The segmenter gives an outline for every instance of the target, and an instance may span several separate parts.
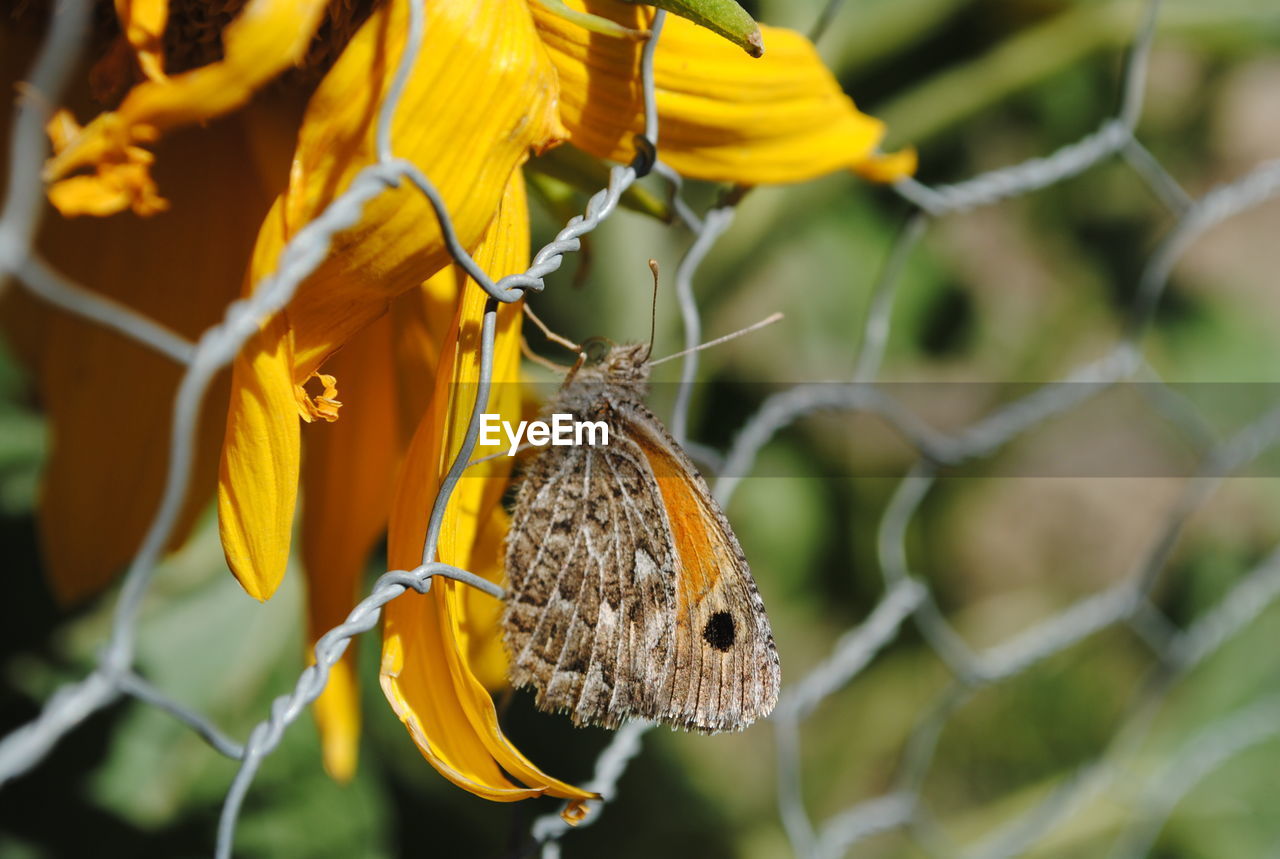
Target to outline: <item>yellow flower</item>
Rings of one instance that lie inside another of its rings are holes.
[[[197,3],[119,2],[121,37],[96,70],[99,91],[119,77],[121,51],[143,77],[119,103],[81,128],[64,112],[50,129],[56,152],[46,167],[50,199],[64,215],[136,212],[103,220],[54,219],[41,245],[68,275],[192,337],[218,319],[225,304],[272,272],[284,245],[343,191],[358,171],[376,160],[375,124],[404,47],[409,7],[401,0],[375,3],[360,26],[318,0],[250,0],[222,33],[222,59],[174,72],[160,37]],[[418,191],[402,186],[373,199],[284,311],[264,323],[208,405],[193,487],[177,537],[180,541],[216,484],[220,529],[228,565],[251,596],[266,600],[283,577],[301,484],[300,553],[308,576],[310,641],[341,621],[356,600],[366,556],[386,527],[392,568],[411,569],[419,562],[431,503],[462,439],[478,375],[478,328],[485,295],[451,263],[432,212]],[[391,124],[394,154],[418,164],[440,191],[462,243],[494,279],[528,266],[529,224],[521,166],[532,153],[566,142],[601,158],[629,161],[643,121],[639,42],[596,34],[527,0],[425,0],[426,31]],[[5,310],[15,348],[34,369],[55,442],[39,511],[46,565],[56,592],[71,600],[102,587],[132,553],[159,495],[174,366],[115,335],[15,295]],[[679,18],[668,18],[655,57],[661,158],[686,176],[746,184],[793,182],[845,168],[890,181],[914,169],[914,155],[879,156],[882,124],[856,111],[803,36],[763,27],[765,58],[756,60],[713,34]],[[437,581],[428,597],[404,596],[386,607],[381,675],[384,692],[424,756],[447,778],[480,796],[503,801],[549,793],[579,803],[591,795],[542,773],[502,736],[488,689],[503,682],[496,600],[450,581]],[[445,514],[438,559],[499,581],[509,459],[501,457],[468,471]],[[328,771],[346,778],[354,769],[360,718],[349,653],[316,706]],[[500,311],[491,410],[516,416],[519,358],[520,307],[506,304]],[[319,27],[340,33],[343,21],[355,30],[301,109],[296,86],[265,86],[305,57]],[[570,6],[638,30],[647,27],[653,10],[611,0],[571,0]]]

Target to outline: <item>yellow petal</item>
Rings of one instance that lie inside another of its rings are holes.
[[[168,203],[160,197],[149,170],[154,158],[150,152],[135,146],[126,146],[120,154],[120,158],[97,163],[95,174],[71,177],[52,186],[48,193],[50,203],[65,216],[85,215],[104,216],[129,208],[141,216],[148,216],[168,208]],[[67,110],[55,111],[48,124],[47,131],[55,151],[64,147],[83,132]]]
[[[300,428],[296,389],[292,379],[294,360],[287,317],[281,313],[243,347],[233,366],[233,382],[219,473],[218,498],[219,530],[227,565],[249,594],[260,601],[269,598],[281,582],[288,559],[300,466]]]
[[[883,123],[858,111],[805,37],[790,30],[762,27],[765,55],[756,60],[715,34],[684,19],[668,15],[655,54],[655,79],[659,124],[659,151],[664,161],[687,176],[709,180],[759,184],[801,181],[843,168],[857,168],[870,158],[884,133]],[[600,157],[627,162],[634,154],[633,136],[643,131],[643,104],[639,73],[640,43],[597,35],[534,4],[535,19],[561,78],[561,116],[574,144]],[[570,6],[618,21],[628,27],[646,27],[649,11],[614,0],[567,0]]]
[[[119,334],[46,306],[11,285],[4,299],[3,318],[12,342],[31,368],[39,399],[48,414],[51,449],[39,502],[39,533],[44,567],[57,596],[75,601],[105,586],[136,551],[156,511],[166,473],[173,392],[181,369],[169,360]],[[217,319],[237,293],[256,229],[275,189],[266,187],[262,174],[245,166],[251,144],[239,117],[215,124],[198,135],[179,134],[165,144],[162,176],[172,182],[177,209],[145,221],[129,217],[102,222],[48,218],[38,245],[53,267],[95,292],[110,297],[192,339]],[[201,417],[191,489],[170,545],[179,545],[213,493],[227,389],[225,378],[213,385]]]
[[[564,134],[556,115],[557,76],[537,36],[526,4],[518,0],[486,0],[482,2],[426,4],[425,40],[394,117],[391,136],[395,153],[418,164],[441,193],[463,246],[474,247],[489,224],[511,174],[535,150],[558,140]],[[406,185],[383,193],[367,204],[361,223],[343,234],[340,250],[301,289],[290,309],[297,335],[299,371],[309,373],[353,333],[385,310],[390,299],[429,278],[450,261],[430,206],[420,192]],[[373,125],[402,50],[407,20],[403,1],[382,5],[351,42],[311,100],[302,130],[285,215],[290,230],[304,225],[349,183],[360,169],[375,161]]]
[[[871,181],[886,183],[891,183],[915,173],[918,163],[917,151],[911,147],[892,153],[885,154],[875,153],[854,167],[855,172]]]
[[[324,689],[313,705],[313,711],[320,737],[323,766],[330,777],[340,782],[348,782],[354,777],[358,761],[361,722],[360,697],[354,652],[356,645],[354,639],[340,661],[331,667],[328,680]],[[313,639],[308,645],[314,645]]]
[[[325,365],[342,379],[352,401],[342,420],[331,427],[304,428],[303,495],[300,536],[302,558],[309,585],[309,656],[318,637],[343,621],[363,593],[360,585],[370,550],[385,530],[394,475],[414,430],[428,404],[439,355],[455,312],[458,282],[407,291],[394,302],[390,312],[359,333]],[[314,707],[326,770],[338,780],[348,780],[355,772],[361,719],[355,657],[357,642],[353,640]],[[485,651],[486,666],[494,664],[491,652]]]
[[[592,795],[543,774],[509,742],[499,728],[492,699],[471,668],[463,623],[467,587],[439,578],[426,598],[406,596],[387,605],[381,681],[388,700],[429,762],[454,783],[487,799],[508,801],[546,794],[582,801]],[[469,281],[463,290],[453,336],[445,348],[433,400],[411,444],[392,508],[388,556],[393,567],[410,569],[418,564],[430,509],[441,480],[461,442],[472,407],[479,372],[478,347],[485,295]],[[455,490],[445,516],[439,547],[439,560],[468,568],[472,560],[478,529],[498,503],[511,462],[501,456],[473,468]],[[528,223],[523,181],[517,172],[512,181],[497,220],[477,254],[478,263],[494,276],[523,269],[528,258]],[[517,305],[500,308],[490,411],[515,418],[519,408],[519,346],[520,312]],[[436,277],[461,279],[458,273],[449,269]]]
[[[132,89],[116,111],[99,115],[54,155],[45,168],[46,181],[64,180],[74,171],[85,168],[101,171],[102,166],[127,163],[137,165],[140,159],[129,151],[137,144],[154,142],[171,128],[215,118],[244,105],[257,90],[303,57],[327,7],[327,0],[251,0],[223,33],[223,60],[179,75],[143,82]],[[157,0],[134,0],[141,3],[125,23],[138,25],[126,33],[132,43],[135,35],[146,46],[158,23],[163,32],[163,22],[155,7]],[[81,199],[101,204],[102,196],[84,193],[73,195],[55,191],[67,206]],[[102,214],[85,208],[82,213]],[[128,195],[116,195],[127,202]]]
[[[342,379],[348,402],[341,419],[330,425],[319,423],[304,430],[303,497],[300,533],[301,556],[308,583],[308,655],[319,637],[345,620],[359,596],[369,553],[385,530],[395,469],[403,448],[398,427],[391,322],[386,316],[363,330],[327,366]],[[359,696],[355,678],[355,644],[353,640],[314,707],[327,771],[335,778],[347,781],[354,773],[360,726]]]
[[[256,338],[236,365],[221,475],[220,512],[224,546],[234,573],[252,594],[268,597],[284,574],[296,493],[298,413],[284,404],[331,353],[386,310],[395,297],[441,269],[448,259],[432,210],[417,190],[403,188],[384,192],[366,206],[359,224],[343,233],[330,256],[299,289],[287,311],[287,323],[278,321]],[[398,154],[424,166],[444,198],[463,245],[474,248],[492,218],[509,178],[533,147],[548,143],[558,131],[555,115],[555,73],[538,40],[526,5],[518,0],[488,0],[478,3],[427,3],[426,38],[400,102],[391,137]],[[251,284],[273,270],[281,246],[347,186],[354,174],[375,159],[373,128],[403,46],[407,12],[404,2],[381,4],[352,40],[309,102],[287,190],[262,228],[250,276]]]
[[[501,618],[503,613],[503,603],[474,588],[466,588],[462,590],[463,608],[458,637],[459,645],[466,650],[468,663],[477,680],[491,692],[509,689],[507,677],[508,659],[502,634]],[[505,541],[510,522],[509,517],[500,504],[495,504],[479,533],[470,560],[469,570],[494,583],[502,584],[504,573]]]
[[[160,80],[164,79],[164,35],[168,17],[168,0],[115,0],[116,12],[124,35],[135,54],[140,68],[149,80]]]
[[[49,189],[49,202],[64,216],[85,215],[103,217],[128,209],[139,216],[148,216],[167,209],[169,202],[160,197],[146,165],[142,163],[103,165],[93,176],[76,176],[58,183]]]
[[[440,354],[454,324],[460,286],[456,278],[433,278],[418,288],[409,290],[395,300],[388,315],[393,329],[393,347],[397,369],[396,377],[399,428],[406,445],[415,432],[432,397]]]

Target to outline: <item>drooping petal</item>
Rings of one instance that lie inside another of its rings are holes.
[[[40,402],[48,414],[52,445],[39,502],[39,530],[44,567],[57,596],[70,601],[89,595],[109,583],[137,549],[156,510],[167,468],[173,393],[181,369],[171,360],[98,325],[45,306],[10,284],[2,312],[12,344],[31,367]],[[152,219],[116,218],[102,223],[49,217],[38,247],[54,268],[91,290],[110,297],[192,339],[220,318],[226,305],[236,297],[253,242],[255,227],[286,176],[287,158],[265,173],[256,170],[250,138],[255,131],[245,117],[234,117],[196,133],[179,133],[163,145],[161,175],[172,184],[177,208]],[[213,493],[227,389],[225,378],[213,386],[201,415],[190,491],[170,546],[179,545]]]
[[[119,186],[125,176],[135,177],[138,197],[154,194],[145,168],[147,160],[136,145],[153,143],[164,133],[176,127],[215,118],[243,106],[257,90],[303,57],[327,7],[327,0],[251,0],[223,33],[223,60],[178,75],[145,81],[132,89],[116,111],[101,114],[58,150],[45,169],[45,180],[75,182],[79,193],[69,194],[54,185],[51,197],[65,214],[101,214],[103,196],[84,186],[88,177],[69,177],[73,171],[89,168],[100,181],[109,183],[117,212],[135,203]],[[135,7],[130,15],[122,15],[127,37],[135,47],[142,47],[141,59],[145,57],[157,26],[163,31],[163,16],[158,15],[156,0],[120,0],[122,5]],[[118,168],[122,165],[144,169],[123,173]],[[98,204],[98,211],[87,208],[89,201]]]
[[[503,640],[501,620],[503,604],[474,588],[464,588],[463,593],[463,606],[458,638],[460,646],[465,648],[467,661],[477,680],[489,691],[507,690],[510,685],[507,679],[508,658]],[[495,504],[479,532],[470,560],[469,570],[495,583],[501,584],[504,576],[505,542],[511,519],[500,504]]]
[[[361,595],[359,587],[370,550],[386,527],[394,476],[417,423],[428,405],[437,362],[455,312],[458,283],[437,283],[409,291],[397,298],[389,312],[359,333],[328,362],[326,369],[346,380],[351,399],[340,420],[330,425],[320,424],[304,430],[303,491],[300,536],[303,565],[308,581],[308,655],[319,637],[344,620]],[[361,718],[355,659],[356,641],[352,642],[314,706],[326,770],[335,778],[346,781],[355,773]]]
[[[150,170],[155,158],[152,153],[138,146],[125,146],[118,157],[98,163],[95,174],[73,176],[56,183],[48,189],[48,200],[63,215],[87,215],[105,217],[129,207],[138,216],[150,216],[168,208],[169,202],[160,196]],[[83,132],[67,110],[58,110],[48,123],[47,131],[56,152]]]
[[[357,335],[330,362],[327,370],[344,378],[348,392],[341,419],[332,423],[318,422],[306,429],[302,476],[303,496],[300,533],[301,558],[308,583],[308,655],[321,635],[342,622],[357,601],[368,555],[386,527],[393,476],[403,448],[398,427],[391,319],[383,316]],[[335,778],[346,781],[354,774],[360,727],[359,695],[355,679],[355,641],[331,672],[330,681],[314,706],[326,770]]]
[[[361,595],[358,588],[370,549],[386,527],[394,475],[431,395],[439,355],[455,313],[459,283],[454,279],[441,278],[397,297],[388,313],[360,332],[328,362],[327,369],[343,377],[354,396],[341,421],[304,430],[303,493],[300,536],[302,556],[310,593],[308,655],[319,637],[344,619]],[[353,640],[314,707],[326,769],[335,779],[347,780],[355,773],[361,718]]]
[[[249,340],[234,363],[232,387],[219,472],[218,495],[219,532],[227,564],[249,594],[260,601],[269,598],[281,582],[288,558],[300,467],[300,417],[293,375],[292,337],[285,314],[275,316],[257,336]]]
[[[502,734],[491,697],[474,673],[463,625],[467,599],[466,586],[438,579],[425,599],[407,595],[389,604],[385,614],[382,683],[387,698],[427,760],[448,779],[467,790],[492,800],[509,801],[545,794],[581,801],[592,795],[545,775],[523,756]],[[389,563],[408,570],[418,565],[432,502],[463,438],[472,409],[479,371],[478,347],[485,296],[473,283],[465,282],[453,336],[446,345],[432,402],[411,444],[393,504],[389,537]],[[439,546],[439,560],[467,568],[484,553],[474,545],[479,532],[498,504],[511,463],[505,456],[472,467],[456,487],[446,510]],[[528,221],[522,178],[515,174],[500,213],[476,257],[484,270],[496,275],[523,269],[528,259]],[[500,307],[493,370],[494,389],[487,410],[511,420],[519,414],[519,306]],[[451,268],[436,277],[463,279]],[[479,457],[491,451],[479,447],[472,456]]]
[[[844,168],[857,168],[873,156],[884,133],[883,123],[858,111],[805,37],[790,30],[762,27],[765,55],[755,60],[717,35],[684,19],[668,15],[655,54],[655,80],[659,122],[659,151],[662,159],[684,175],[707,180],[760,184],[801,181]],[[643,102],[639,71],[640,43],[594,34],[534,3],[535,19],[562,80],[561,116],[574,144],[599,157],[628,161],[634,154],[633,136],[643,131]],[[646,28],[650,11],[615,0],[566,0],[571,6],[634,28]],[[914,156],[908,155],[873,176],[883,179],[898,178],[914,169]]]
[[[322,266],[302,285],[284,314],[256,337],[236,363],[220,487],[220,522],[229,565],[249,592],[264,598],[272,593],[283,575],[294,511],[298,458],[297,415],[287,402],[306,402],[300,387],[335,349],[384,312],[397,295],[438,272],[448,259],[434,216],[424,197],[413,188],[384,191],[366,206],[360,223],[342,234]],[[400,100],[391,135],[396,154],[422,166],[441,192],[463,246],[474,247],[492,218],[507,181],[532,148],[549,144],[560,132],[555,113],[555,73],[537,37],[526,5],[518,0],[488,0],[476,3],[426,3],[426,38]],[[250,277],[251,284],[273,270],[280,247],[348,186],[357,171],[375,160],[375,123],[403,47],[408,7],[398,0],[381,5],[357,33],[310,101],[295,155],[290,187],[263,226]]]

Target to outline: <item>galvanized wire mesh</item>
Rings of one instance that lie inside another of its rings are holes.
[[[917,209],[898,232],[871,293],[851,386],[796,386],[770,398],[742,428],[724,456],[688,442],[719,468],[714,494],[725,506],[769,440],[785,427],[816,411],[870,412],[883,417],[920,455],[899,484],[879,524],[877,547],[884,592],[864,622],[839,639],[825,660],[799,680],[788,679],[772,722],[776,737],[778,812],[794,852],[802,856],[840,856],[874,834],[901,829],[931,855],[1015,856],[1075,814],[1088,797],[1123,778],[1120,762],[1149,726],[1163,699],[1179,678],[1256,620],[1280,595],[1280,548],[1234,585],[1214,609],[1178,630],[1149,599],[1185,524],[1225,477],[1249,464],[1280,439],[1280,407],[1211,448],[1144,556],[1124,579],[995,646],[976,652],[956,633],[907,559],[906,532],[933,488],[939,469],[990,455],[1031,430],[1127,380],[1164,386],[1142,354],[1141,341],[1179,256],[1208,228],[1280,194],[1280,162],[1266,163],[1193,199],[1135,137],[1160,2],[1151,0],[1137,29],[1122,83],[1122,107],[1091,134],[1048,155],[952,184],[932,187],[908,178],[894,189]],[[378,119],[378,162],[364,169],[341,196],[287,245],[277,270],[195,342],[59,276],[32,248],[44,206],[39,166],[47,155],[43,128],[84,47],[92,4],[89,0],[59,0],[29,85],[41,98],[23,98],[14,125],[7,194],[0,218],[0,272],[53,305],[129,336],[185,368],[173,407],[167,483],[151,527],[127,571],[108,641],[93,672],[51,695],[38,718],[0,740],[0,785],[37,765],[56,743],[91,714],[126,696],[168,712],[241,767],[228,790],[218,830],[217,855],[230,856],[239,810],[261,761],[321,690],[352,637],[375,627],[383,606],[410,590],[425,593],[435,575],[449,576],[500,598],[502,591],[484,579],[434,560],[444,506],[471,457],[488,397],[497,305],[543,289],[545,276],[616,208],[621,194],[649,168],[672,183],[677,218],[695,237],[675,276],[687,344],[698,344],[701,324],[692,282],[703,259],[732,223],[735,202],[698,214],[680,197],[681,177],[661,161],[613,168],[609,182],[534,260],[528,271],[492,280],[457,241],[448,212],[423,169],[396,156],[389,128],[400,90],[424,38],[422,8],[414,2],[399,74]],[[345,621],[317,641],[314,662],[241,744],[146,681],[134,671],[135,627],[142,598],[173,528],[191,475],[196,415],[211,381],[269,316],[282,308],[328,252],[332,236],[355,223],[370,198],[407,181],[430,201],[453,257],[490,295],[482,327],[481,379],[467,436],[434,504],[420,567],[387,572]],[[875,383],[888,340],[892,308],[906,260],[933,220],[1048,188],[1113,158],[1121,159],[1169,211],[1174,223],[1148,260],[1134,294],[1123,336],[1106,355],[1049,384],[952,435],[935,432]],[[1128,718],[1102,754],[1033,807],[970,844],[954,844],[936,823],[921,792],[941,732],[951,715],[977,691],[1019,675],[1110,627],[1129,626],[1150,648],[1157,664],[1133,701]],[[826,698],[854,681],[910,622],[951,670],[952,682],[921,715],[904,751],[892,791],[815,822],[802,798],[800,752],[803,723]],[[1280,704],[1272,692],[1192,736],[1161,773],[1132,788],[1132,816],[1113,849],[1116,856],[1143,856],[1182,797],[1230,757],[1280,734]],[[601,819],[649,725],[633,722],[621,728],[600,756],[589,787],[602,795],[587,822]],[[643,63],[647,141],[659,143],[651,57],[665,13],[657,13]],[[671,430],[685,442],[698,354],[686,357]],[[568,828],[558,815],[537,818],[531,832],[546,856],[556,856]],[[831,2],[814,32],[820,32],[840,4]]]

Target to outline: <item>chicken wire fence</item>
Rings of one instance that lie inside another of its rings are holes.
[[[1125,754],[1140,742],[1174,683],[1252,623],[1280,596],[1280,547],[1240,578],[1213,608],[1180,629],[1149,599],[1188,520],[1226,477],[1250,465],[1280,439],[1280,403],[1232,437],[1205,445],[1200,472],[1190,477],[1156,538],[1127,577],[992,647],[974,651],[948,622],[925,581],[908,564],[906,535],[942,469],[991,455],[1032,430],[1125,382],[1136,381],[1199,437],[1206,437],[1204,416],[1161,380],[1144,355],[1140,344],[1179,256],[1210,227],[1280,194],[1280,162],[1268,162],[1194,199],[1135,136],[1160,1],[1146,3],[1123,73],[1121,107],[1091,134],[1050,154],[942,187],[902,179],[893,190],[915,207],[886,254],[862,324],[852,385],[797,385],[770,397],[745,423],[723,457],[694,446],[715,468],[714,495],[725,506],[770,439],[791,423],[816,412],[870,413],[881,417],[915,448],[919,459],[898,484],[879,523],[876,543],[884,590],[867,618],[839,639],[826,658],[799,680],[786,682],[771,722],[776,739],[778,815],[797,856],[841,856],[871,836],[900,829],[927,855],[1016,856],[1066,821],[1101,791],[1126,779]],[[739,193],[699,214],[681,198],[681,177],[662,162],[651,62],[665,13],[657,11],[642,62],[646,131],[633,164],[612,168],[609,181],[536,257],[527,271],[492,280],[457,241],[445,206],[422,168],[397,157],[389,126],[403,85],[423,40],[421,4],[411,3],[405,53],[377,123],[377,160],[285,247],[276,270],[194,342],[59,275],[32,248],[44,206],[40,168],[47,154],[44,127],[90,34],[91,0],[59,0],[13,125],[6,196],[0,219],[0,271],[44,301],[137,340],[185,368],[174,400],[167,477],[160,507],[124,578],[107,643],[93,672],[53,693],[36,719],[0,740],[0,785],[37,766],[54,745],[90,715],[128,696],[175,716],[240,767],[227,792],[217,832],[217,856],[230,856],[240,808],[262,760],[321,690],[352,637],[374,628],[384,605],[411,590],[425,594],[435,576],[447,576],[501,598],[502,590],[478,576],[433,560],[445,504],[470,460],[489,393],[497,306],[544,288],[544,279],[615,209],[623,192],[651,169],[670,183],[677,219],[695,238],[677,270],[676,287],[688,347],[702,338],[692,282],[703,258],[730,226]],[[430,201],[453,259],[489,294],[481,331],[481,378],[467,435],[433,506],[420,567],[386,572],[343,623],[318,640],[312,664],[242,743],[135,672],[135,626],[143,597],[174,526],[190,475],[198,410],[213,379],[268,317],[282,308],[327,253],[333,236],[356,223],[370,198],[407,181]],[[1121,338],[1105,354],[954,433],[935,432],[876,383],[904,264],[932,221],[1041,190],[1117,157],[1128,166],[1170,213],[1173,223],[1145,263]],[[1128,627],[1151,651],[1155,663],[1105,750],[1036,803],[970,843],[956,844],[934,818],[921,790],[949,716],[979,691],[1017,676],[1111,627]],[[904,748],[891,790],[818,822],[802,798],[800,744],[804,722],[826,698],[850,684],[911,623],[950,671],[950,684],[921,714]],[[1113,856],[1144,856],[1180,799],[1227,760],[1280,734],[1280,690],[1265,690],[1252,703],[1201,728],[1151,777],[1129,786],[1129,807]],[[651,725],[634,721],[621,727],[599,756],[588,787],[601,795],[586,823],[598,822]],[[686,356],[670,429],[687,443],[688,411],[699,355]],[[568,825],[556,814],[536,818],[531,833],[546,857],[558,856]],[[820,31],[841,3],[832,0],[821,15]]]

